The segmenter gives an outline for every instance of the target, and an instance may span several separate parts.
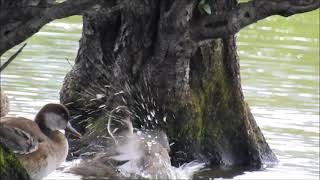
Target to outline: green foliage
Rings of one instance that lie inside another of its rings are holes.
[[[211,14],[211,10],[208,0],[201,0],[198,5],[198,9],[203,13]]]

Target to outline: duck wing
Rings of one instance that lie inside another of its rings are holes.
[[[1,125],[0,128],[0,143],[1,145],[17,154],[28,154],[33,152],[37,150],[38,148],[38,144],[39,144],[38,140],[33,138],[30,134],[23,130],[15,127],[10,127],[5,125]]]

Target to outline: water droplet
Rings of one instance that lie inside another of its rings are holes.
[[[97,108],[103,108],[107,105],[101,105]]]
[[[168,117],[164,116],[163,121],[166,122],[166,118]]]
[[[102,98],[106,96],[103,94],[96,94],[96,98],[97,100]]]
[[[125,91],[120,91],[116,93],[113,94],[116,95],[123,94],[124,92]]]
[[[155,118],[155,111],[154,110],[150,112],[153,118],[154,116]]]

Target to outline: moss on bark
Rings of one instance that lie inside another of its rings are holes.
[[[4,148],[0,145],[0,174],[1,180],[28,180],[30,179],[28,174],[19,161],[12,152],[9,151]]]
[[[87,134],[96,133],[89,141],[81,138],[80,142],[86,141],[92,144],[101,144],[103,136],[109,134],[105,130],[105,118],[110,110],[119,105],[127,105],[133,113],[133,121],[136,128],[159,128],[165,130],[172,144],[170,153],[174,165],[198,159],[203,160],[214,165],[260,165],[268,159],[272,160],[276,159],[255,122],[244,100],[240,82],[240,70],[238,58],[236,52],[235,36],[198,43],[193,41],[188,30],[191,26],[190,22],[201,20],[202,16],[192,9],[194,4],[190,1],[164,1],[135,1],[121,10],[118,15],[110,16],[95,14],[84,16],[83,34],[75,66],[71,72],[66,76],[64,85],[61,91],[61,101],[67,105],[72,114],[80,117],[73,124],[80,127]],[[218,13],[234,8],[234,0],[216,1],[212,12]],[[106,99],[93,100],[86,98],[88,94],[95,99],[97,94],[103,94]],[[75,147],[70,152],[78,152],[84,148],[75,143]],[[157,120],[155,125],[152,121],[152,117]],[[160,122],[166,116],[166,123]],[[169,16],[167,12],[176,12]],[[174,11],[168,9],[178,8]],[[106,111],[100,111],[101,107]]]

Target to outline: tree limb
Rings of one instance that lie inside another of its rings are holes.
[[[83,14],[87,10],[93,8],[99,8],[99,5],[108,4],[111,1],[101,0],[67,0],[61,3],[51,5],[47,7],[37,9],[39,10],[39,15],[31,18],[26,21],[22,24],[6,33],[0,35],[0,56],[5,52],[16,45],[22,42],[37,32],[46,24],[56,19],[68,17],[74,15],[79,15]],[[31,8],[36,8],[34,7],[28,7]],[[107,5],[103,7],[108,7]]]
[[[2,66],[1,64],[0,71],[1,73],[11,62],[13,60],[17,57],[15,56],[18,56],[23,49],[27,44],[26,42],[22,47],[19,48],[17,52],[16,52],[4,63],[3,64]]]
[[[210,39],[218,38],[222,38],[236,33],[246,26],[256,22],[267,17],[274,15],[278,15],[286,17],[296,14],[311,11],[319,8],[320,0],[253,0],[248,2],[238,4],[237,7],[228,12],[216,14],[208,15],[197,20],[192,21],[190,27],[190,34],[192,39],[196,41],[200,41]]]

